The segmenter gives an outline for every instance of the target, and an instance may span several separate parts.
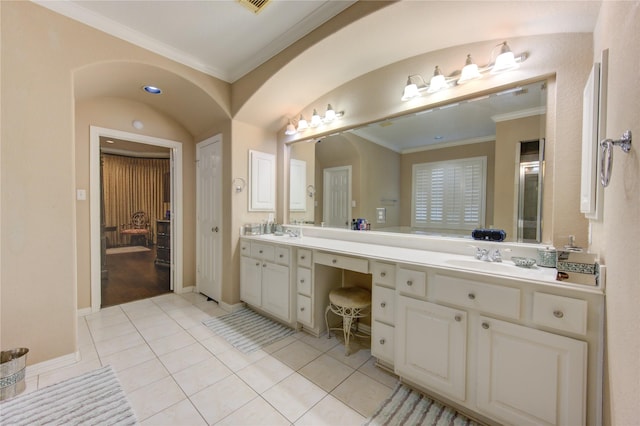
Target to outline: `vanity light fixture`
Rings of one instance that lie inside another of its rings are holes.
[[[296,133],[303,132],[310,127],[315,128],[319,127],[323,124],[327,124],[332,122],[336,119],[341,117],[344,115],[344,111],[335,111],[329,103],[324,117],[320,116],[314,107],[313,112],[310,122],[307,122],[302,113],[295,127],[291,119],[289,119],[284,133],[288,136],[296,135]]]
[[[434,74],[427,85],[425,81],[420,74],[409,75],[401,100],[405,101],[420,96],[422,92],[433,93],[456,85],[463,84],[475,79],[481,78],[483,73],[490,72],[494,74],[513,70],[519,68],[519,63],[527,59],[526,52],[516,57],[512,52],[506,41],[495,46],[493,51],[500,47],[500,51],[495,61],[485,66],[481,67],[474,63],[470,53],[468,54],[463,69],[459,72],[455,72],[450,75],[460,74],[458,78],[445,77],[438,66],[435,67]]]

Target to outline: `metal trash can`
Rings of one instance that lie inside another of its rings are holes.
[[[27,354],[30,349],[24,348],[19,348],[0,352],[0,400],[11,398],[23,392],[25,388],[25,371]]]

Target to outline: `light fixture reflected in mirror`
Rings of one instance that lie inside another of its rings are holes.
[[[447,82],[439,67],[436,64],[432,78],[431,78],[429,86],[427,90],[428,93],[434,93],[443,89],[448,86]]]
[[[327,124],[332,122],[336,119],[341,117],[344,115],[344,111],[336,112],[329,103],[324,117],[320,116],[314,107],[313,112],[310,122],[307,122],[302,113],[295,127],[291,119],[289,119],[284,133],[288,136],[295,135],[296,133],[303,132],[310,127],[315,128],[319,127],[323,124]]]

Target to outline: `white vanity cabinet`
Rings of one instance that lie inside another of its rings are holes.
[[[246,241],[242,240],[240,245],[241,253],[240,282],[240,294],[241,300],[250,305],[266,312],[288,323],[292,322],[292,286],[290,274],[290,247]]]
[[[588,364],[588,301],[539,291],[536,285],[505,279],[494,279],[489,276],[435,269],[399,266],[396,273],[395,372],[402,378],[502,424],[533,425],[582,425],[587,423]],[[592,308],[592,326],[598,324],[594,312]],[[592,362],[591,377],[596,378]],[[598,330],[590,330],[593,336]]]
[[[297,299],[297,321],[305,326],[310,327],[314,326],[313,317],[312,300],[313,296],[312,277],[312,254],[311,250],[301,249],[296,249],[297,269],[296,279]]]

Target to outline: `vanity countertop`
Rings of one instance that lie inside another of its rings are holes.
[[[295,237],[267,234],[241,237],[248,240],[274,243],[315,250],[319,250],[349,256],[364,257],[368,259],[408,265],[422,266],[454,271],[470,272],[495,278],[506,278],[571,289],[592,293],[603,294],[602,288],[564,282],[560,282],[555,279],[557,272],[555,268],[547,268],[535,266],[531,268],[518,267],[510,260],[510,256],[503,254],[503,262],[487,262],[475,259],[471,250],[468,255],[383,245],[329,238],[311,236]]]

